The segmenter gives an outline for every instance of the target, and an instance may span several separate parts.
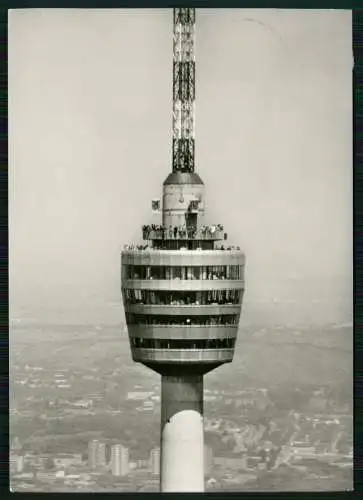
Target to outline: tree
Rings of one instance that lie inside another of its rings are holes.
[[[54,466],[54,463],[52,458],[50,457],[48,457],[45,463],[45,470],[52,470]]]

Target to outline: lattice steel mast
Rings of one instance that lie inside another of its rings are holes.
[[[195,8],[174,8],[174,17],[173,54],[173,161],[172,168],[173,172],[194,172],[195,162],[195,141],[194,130],[195,108]]]

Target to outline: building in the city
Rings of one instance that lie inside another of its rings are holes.
[[[129,450],[125,447],[120,444],[116,444],[111,447],[111,471],[114,476],[126,476],[129,472],[130,468],[129,459]]]
[[[97,467],[98,448],[99,442],[98,440],[93,440],[89,442],[88,447],[88,464],[91,469],[96,469]]]
[[[23,455],[19,455],[12,453],[10,453],[10,461],[9,459],[10,465],[10,472],[13,474],[21,473],[23,471],[24,467],[24,457]]]
[[[173,115],[172,171],[163,183],[162,199],[152,199],[152,212],[162,214],[159,224],[144,225],[142,229],[144,243],[126,247],[122,254],[122,294],[133,360],[139,362],[161,374],[161,459],[160,484],[162,492],[204,492],[203,383],[203,375],[221,365],[232,361],[238,329],[244,290],[244,273],[245,257],[238,247],[228,246],[226,233],[222,224],[208,224],[205,219],[205,194],[204,183],[195,171],[194,111],[195,107],[195,59],[194,54],[195,8],[174,8]]]
[[[105,467],[106,463],[106,447],[105,443],[101,442],[98,443],[97,454],[97,466],[100,467]]]
[[[91,440],[88,445],[88,465],[91,469],[95,469],[105,467],[107,462],[106,457],[106,447],[105,443],[98,440]]]
[[[206,445],[204,447],[204,472],[206,476],[210,471],[213,464],[213,451],[211,447],[212,446]]]
[[[146,459],[137,459],[135,463],[137,469],[146,469],[148,467],[149,463],[150,462]]]
[[[150,460],[149,458],[150,464],[150,469],[152,474],[156,476],[160,475],[160,448],[155,448],[151,450],[150,455]]]
[[[152,396],[154,392],[150,391],[147,392],[143,391],[132,391],[127,393],[127,399],[132,400],[144,400]]]
[[[213,460],[214,465],[230,471],[246,470],[247,466],[247,457],[243,455],[242,455],[238,457],[215,457]]]
[[[60,479],[64,478],[65,474],[64,471],[38,471],[36,474],[36,478],[41,481],[46,482],[50,482],[50,483],[56,480],[56,479]]]
[[[19,437],[15,436],[12,441],[11,444],[10,449],[11,447],[11,451],[17,451],[21,450],[22,446]]]
[[[53,458],[53,462],[55,467],[58,468],[66,468],[74,466],[78,466],[82,465],[83,461],[82,460],[82,454],[76,454],[62,453]]]

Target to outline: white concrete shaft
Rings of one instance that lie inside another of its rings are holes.
[[[161,399],[161,471],[160,484],[161,492],[204,492],[204,447],[203,424],[203,374],[192,373],[184,368],[181,373],[171,373],[167,370],[162,376]]]
[[[204,447],[203,424],[203,417],[198,411],[192,410],[182,410],[174,415],[162,430],[161,441],[161,492],[204,492]]]

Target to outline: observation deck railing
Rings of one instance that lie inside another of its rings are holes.
[[[236,251],[241,252],[240,247],[236,247],[232,246],[224,247],[224,246],[206,250],[201,248],[197,248],[196,250],[190,250],[187,248],[183,247],[177,250],[173,249],[154,248],[148,245],[134,244],[125,244],[123,250],[126,251],[131,251],[148,252],[156,254],[156,253],[161,254],[159,253],[173,252],[176,254],[182,252],[186,252],[191,255],[193,255],[197,252],[202,252],[205,254],[214,255],[218,252],[227,252]]]

